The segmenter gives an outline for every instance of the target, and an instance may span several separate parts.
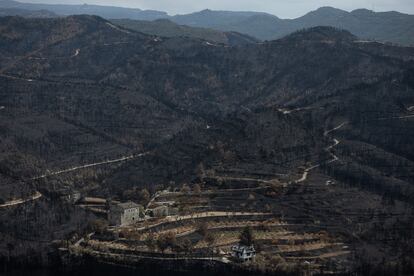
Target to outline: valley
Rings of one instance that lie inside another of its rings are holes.
[[[230,45],[196,37],[164,36],[145,34],[96,16],[78,15],[58,18],[0,17],[0,178],[0,262],[6,266],[52,266],[62,262],[68,265],[90,261],[113,266],[179,268],[187,272],[199,266],[209,271],[295,275],[306,273],[310,275],[358,273],[362,275],[389,275],[395,271],[404,276],[413,271],[413,253],[414,147],[412,143],[414,132],[414,48],[375,43],[360,43],[360,39],[347,31],[328,27],[316,27],[299,31],[277,40]],[[235,253],[244,238],[245,251],[254,247],[254,256],[244,262]]]

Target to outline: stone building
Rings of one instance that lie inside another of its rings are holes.
[[[82,197],[80,192],[76,190],[74,190],[68,187],[64,187],[64,188],[59,189],[52,192],[50,193],[54,196],[58,197],[59,199],[68,203],[74,204],[78,202]]]
[[[166,205],[158,205],[158,206],[148,209],[147,214],[148,216],[153,217],[162,217],[178,215],[179,210],[178,209],[178,208]]]
[[[110,206],[109,217],[109,221],[110,225],[114,225],[123,226],[132,224],[137,221],[143,220],[144,216],[143,212],[145,211],[143,206],[130,201],[128,202],[115,204]]]
[[[149,210],[149,215],[152,217],[165,217],[169,215],[169,210],[168,206],[162,205],[157,207],[156,207]]]

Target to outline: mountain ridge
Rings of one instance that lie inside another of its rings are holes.
[[[212,29],[195,27],[191,27],[184,25],[179,25],[173,22],[169,19],[159,19],[152,21],[144,21],[125,19],[120,19],[116,20],[110,20],[115,24],[128,29],[151,35],[154,35],[162,37],[183,37],[198,38],[215,43],[226,44],[231,46],[235,46],[252,43],[256,43],[260,41],[253,37],[236,32],[225,32]]]
[[[32,10],[49,10],[59,15],[63,15],[90,14],[112,19],[121,18],[126,18],[148,20],[152,20],[165,17],[167,16],[167,13],[158,11],[150,10],[143,10],[135,8],[127,8],[112,6],[107,6],[84,4],[82,5],[52,4],[25,3],[12,0],[0,0],[0,7],[5,8],[16,8]]]
[[[171,16],[164,12],[104,6],[90,5],[62,5],[28,4],[10,0],[1,0],[0,8],[16,8],[34,10],[49,10],[59,15],[82,14],[86,13],[100,16],[109,19],[122,19],[145,20],[151,21],[159,19],[168,19],[180,25],[186,25],[191,27],[208,28],[226,32],[233,31],[251,36],[261,40],[272,40],[277,39],[301,29],[319,26],[329,26],[344,29],[363,39],[394,43],[404,45],[414,45],[414,16],[394,11],[386,12],[376,12],[365,9],[357,9],[350,12],[330,7],[322,7],[297,18],[291,19],[282,19],[274,15],[262,12],[248,12],[216,11],[208,9],[193,13]]]

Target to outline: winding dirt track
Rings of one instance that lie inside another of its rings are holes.
[[[76,171],[82,169],[94,167],[102,165],[114,163],[118,163],[124,161],[126,161],[138,158],[146,155],[150,153],[149,152],[145,152],[137,155],[131,155],[123,157],[116,159],[93,163],[80,166],[76,166],[71,168],[66,169],[47,173],[43,175],[32,178],[31,180],[36,180],[65,173]]]
[[[22,204],[27,202],[36,200],[42,197],[43,196],[40,192],[36,191],[35,194],[25,199],[18,199],[6,202],[6,203],[0,205],[0,208],[2,208],[14,206]]]
[[[62,170],[47,173],[43,175],[32,178],[31,180],[36,180],[44,178],[51,176],[54,176],[82,169],[94,167],[102,165],[121,162],[130,160],[138,158],[149,154],[149,152],[145,152],[137,155],[131,155],[123,157],[116,159],[110,160],[78,166]],[[36,190],[36,193],[30,197],[25,199],[22,198],[7,202],[1,205],[0,204],[0,208],[8,207],[26,203],[26,202],[36,200],[42,197],[42,194]],[[340,143],[339,139],[333,138],[334,144],[324,149],[332,156],[332,159],[325,163],[328,164],[338,161],[340,158],[330,151]],[[301,177],[293,183],[301,183],[307,180],[310,171],[317,168],[321,166],[322,163],[320,163],[309,167],[305,169]],[[331,133],[339,129],[348,124],[348,122],[344,122],[331,129],[324,132],[324,136],[327,137]],[[414,118],[414,115],[406,115],[404,116],[400,116],[384,118],[379,118],[376,120],[384,120],[399,119]],[[293,110],[288,110],[280,109],[278,110],[284,114],[289,114],[300,111],[305,110],[310,108],[298,108]],[[255,181],[264,183],[268,184],[272,184],[272,181],[264,180],[241,178],[234,178],[234,180],[244,180]],[[0,73],[0,76],[32,82],[32,79],[24,79],[12,76],[5,75]],[[151,199],[147,207],[159,196],[163,193],[156,193]],[[79,55],[81,49],[76,49],[73,58]],[[0,110],[4,109],[4,106],[0,106]],[[413,106],[408,109],[410,111],[414,106]]]
[[[2,73],[0,73],[0,76],[6,78],[16,80],[20,80],[28,82],[33,82],[36,81],[32,79],[20,78],[22,77],[13,76]]]
[[[102,165],[115,163],[132,160],[146,155],[150,153],[149,152],[145,152],[137,155],[132,155],[110,160],[78,166],[62,170],[47,173],[43,175],[31,178],[30,180],[37,180],[51,176],[54,176],[83,169],[88,168],[94,167]],[[0,204],[0,208],[9,207],[18,205],[41,198],[43,195],[38,191],[36,191],[35,194],[27,198],[22,198],[10,201],[7,202],[1,205]]]
[[[190,220],[203,218],[207,218],[230,217],[245,217],[254,216],[252,217],[259,216],[269,216],[273,214],[271,213],[253,212],[234,212],[214,211],[207,211],[205,212],[197,213],[189,215],[181,215],[169,216],[167,217],[155,224],[141,227],[134,228],[134,230],[139,231],[150,229],[161,225],[173,222],[177,222],[186,220]]]
[[[379,118],[376,120],[380,121],[385,120],[400,119],[413,118],[414,118],[414,114],[412,115],[399,116],[391,117]]]
[[[81,50],[80,49],[76,49],[75,52],[71,57],[72,58],[77,57],[80,53]]]
[[[335,147],[341,142],[335,138],[333,139],[334,143],[334,144],[330,146],[325,148],[325,151],[329,152],[329,153],[332,157],[333,158],[325,163],[328,164],[335,162],[339,160],[339,159],[340,158],[330,151]],[[323,164],[321,163],[317,164],[309,167],[305,169],[302,175],[298,180],[294,181],[294,183],[300,183],[306,181],[308,177],[310,171],[321,166]],[[331,133],[341,128],[347,124],[347,122],[344,122],[332,129],[328,130],[324,132],[324,136],[326,137]]]
[[[332,152],[331,150],[339,144],[341,142],[337,139],[333,137],[334,144],[324,149],[329,152],[333,159],[330,160],[326,162],[326,164],[330,164],[339,160],[339,157]],[[300,183],[306,181],[308,176],[309,172],[314,169],[321,166],[322,163],[317,164],[305,169],[300,179],[296,180],[295,183]],[[405,115],[403,116],[385,117],[376,119],[377,121],[388,120],[399,119],[403,119],[414,118],[414,115]],[[337,130],[338,130],[348,124],[348,122],[344,122],[331,129],[324,132],[324,136],[326,137],[331,133]],[[295,111],[304,110],[302,109],[298,109]],[[414,108],[414,106],[412,107],[409,108]],[[287,114],[289,113],[284,113]]]

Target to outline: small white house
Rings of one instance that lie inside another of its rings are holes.
[[[237,259],[243,262],[252,260],[254,259],[256,255],[256,252],[253,246],[236,245],[232,247],[232,256]]]

